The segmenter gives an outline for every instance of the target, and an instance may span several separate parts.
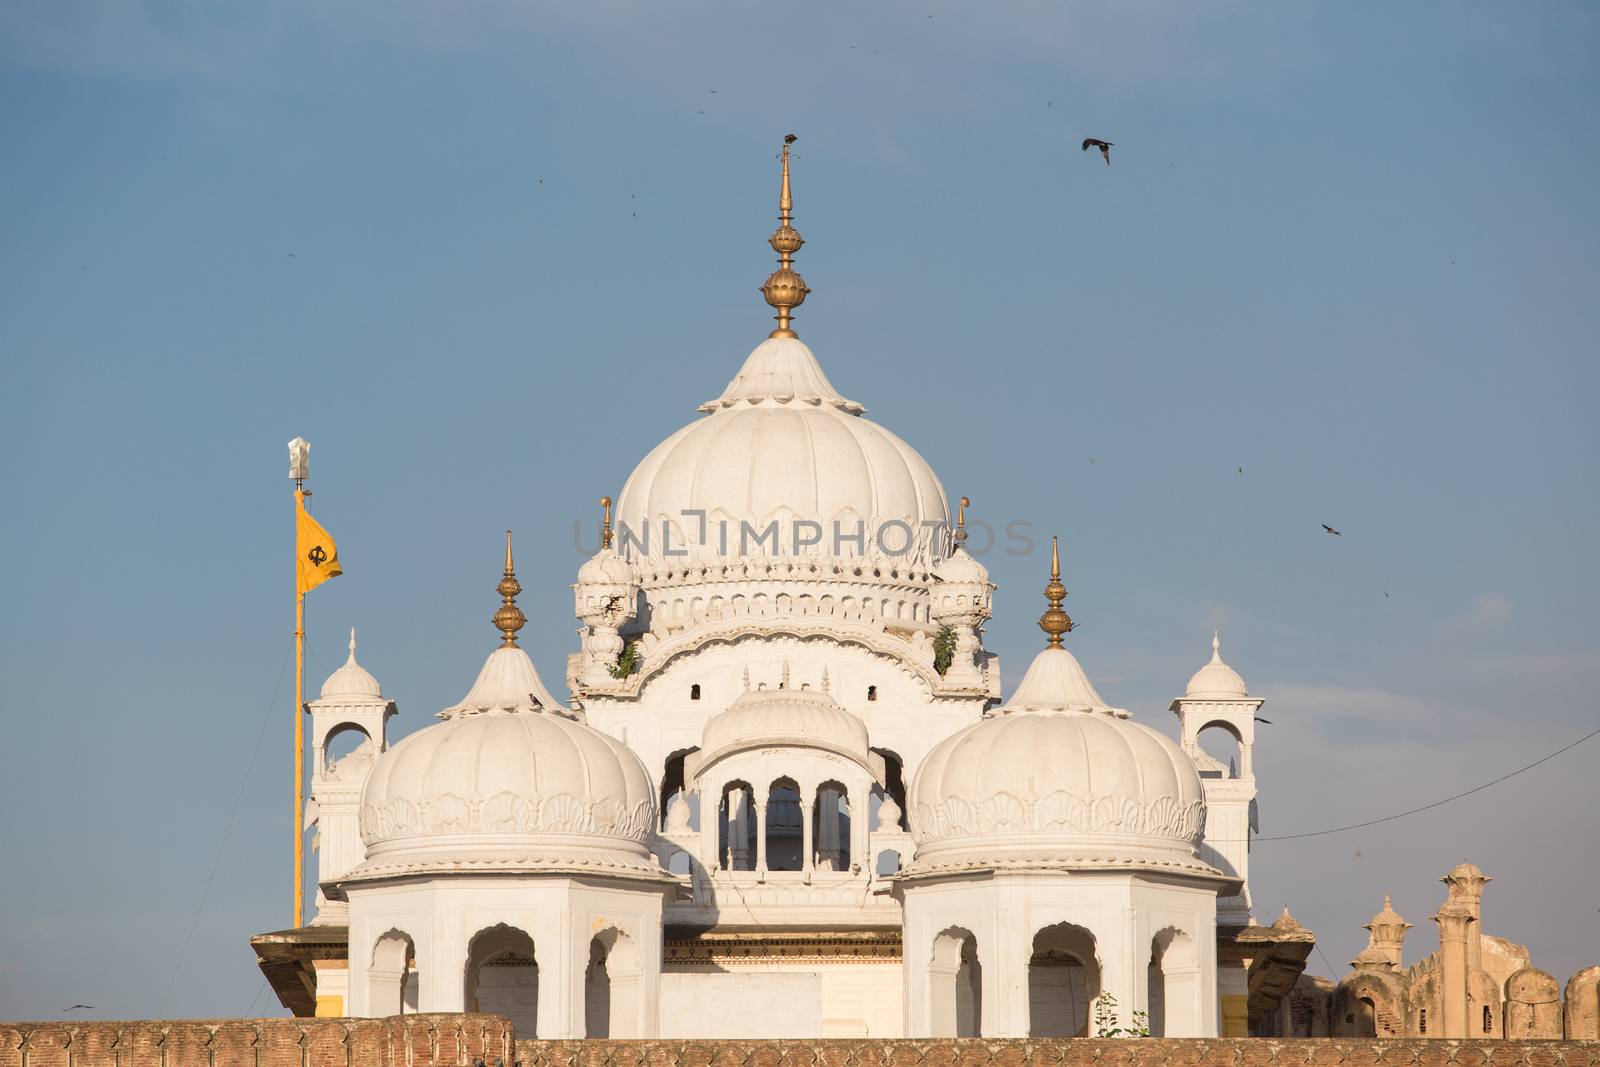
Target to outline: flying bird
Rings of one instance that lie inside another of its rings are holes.
[[[1086,151],[1093,147],[1098,148],[1108,166],[1110,165],[1110,154],[1109,150],[1113,145],[1113,143],[1093,138],[1085,138],[1082,143],[1081,150]]]
[[[791,133],[785,135],[784,143],[791,145],[796,142],[798,138],[797,135]]]
[[[66,1008],[62,1009],[63,1013],[81,1009],[88,1010],[93,1010],[95,1006],[79,1003]]]
[[[1322,528],[1329,534],[1337,536],[1342,536],[1341,531],[1335,529],[1327,524],[1323,523]]]
[[[1270,725],[1274,723],[1270,720],[1260,717],[1254,717],[1254,721]]]

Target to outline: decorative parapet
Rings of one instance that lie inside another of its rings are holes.
[[[0,1067],[470,1067],[475,1062],[512,1064],[517,1056],[513,1024],[502,1015],[418,1014],[376,1019],[327,1019],[309,1018],[0,1023]]]

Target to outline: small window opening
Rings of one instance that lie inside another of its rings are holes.
[[[1482,1027],[1483,1033],[1488,1034],[1492,1033],[1492,1015],[1491,1008],[1487,1005],[1483,1006],[1482,1020],[1483,1018]]]
[[[1419,1031],[1422,1035],[1427,1033],[1427,1008],[1422,1008],[1419,1012]]]
[[[869,702],[876,701],[877,697],[877,687],[874,685],[869,685],[867,689],[867,699]]]
[[[690,699],[693,701],[699,701],[701,698],[701,686],[698,682],[691,685],[690,692]]]

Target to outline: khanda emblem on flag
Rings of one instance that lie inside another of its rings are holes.
[[[325,581],[342,573],[335,541],[305,508],[305,491],[297,490],[295,494],[297,507],[297,592],[302,595]]]

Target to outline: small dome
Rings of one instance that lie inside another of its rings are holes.
[[[1219,873],[1198,859],[1197,849],[1204,827],[1204,795],[1196,767],[1171,739],[1104,704],[1073,655],[1060,646],[1048,648],[1035,659],[1009,704],[937,745],[919,767],[910,796],[912,833],[917,845],[912,872],[1026,866],[1053,868],[1120,866],[1178,868],[1215,877]]]
[[[1192,676],[1186,689],[1186,697],[1190,699],[1242,699],[1248,696],[1246,685],[1241,676],[1220,659],[1220,634],[1214,632],[1212,659]]]
[[[603,548],[583,563],[578,573],[578,584],[607,585],[631,585],[636,583],[637,575],[633,564],[608,546]]]
[[[781,688],[746,692],[705,724],[696,766],[703,768],[722,758],[747,749],[786,746],[811,747],[831,751],[869,769],[872,763],[866,727],[862,720],[836,703],[824,690]]]
[[[957,546],[949,556],[937,562],[932,570],[934,577],[940,581],[952,583],[966,583],[983,584],[989,582],[989,574],[986,568],[969,554],[963,547]]]
[[[550,869],[660,872],[645,848],[655,819],[654,787],[642,762],[625,744],[579,721],[548,696],[524,650],[511,645],[494,651],[465,700],[440,714],[446,720],[404,738],[379,758],[363,788],[359,828],[368,853],[355,877],[470,870]]]
[[[515,636],[522,624],[508,532],[504,577],[497,588],[504,603],[493,619],[504,641],[487,659],[465,698],[439,714],[443,721],[402,739],[379,757],[362,790],[358,822],[367,857],[348,878],[355,881],[409,875],[491,871],[597,872],[656,880],[668,878],[646,850],[655,824],[655,792],[651,777],[637,755],[622,742],[588,725],[552,697]]]
[[[684,427],[652,450],[633,471],[618,497],[617,517],[623,532],[622,550],[631,557],[663,553],[662,523],[671,524],[671,549],[675,554],[687,547],[692,555],[739,555],[744,522],[758,536],[777,520],[780,545],[756,550],[792,556],[797,538],[788,525],[802,520],[821,524],[822,536],[814,552],[834,555],[834,523],[839,523],[841,554],[874,555],[882,542],[887,551],[926,559],[929,536],[923,524],[949,521],[944,490],[927,462],[904,440],[860,415],[863,408],[833,390],[806,344],[794,338],[769,338],[758,347],[722,395],[701,408],[711,414]],[[861,527],[865,530],[865,546],[853,539]],[[909,536],[915,549],[901,547]]]
[[[352,627],[348,644],[349,654],[346,662],[329,676],[321,687],[320,696],[322,700],[341,699],[382,700],[381,688],[377,679],[357,662],[355,654],[356,644],[355,629]]]

